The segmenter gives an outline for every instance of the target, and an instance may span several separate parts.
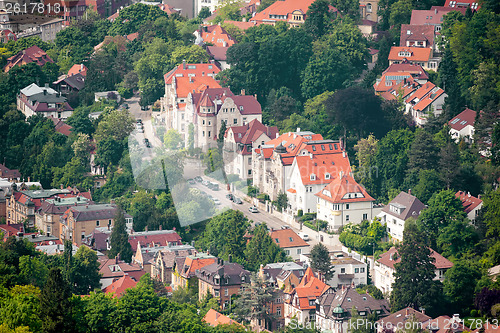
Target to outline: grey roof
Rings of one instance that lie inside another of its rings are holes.
[[[381,210],[388,214],[392,215],[406,221],[410,217],[417,218],[422,210],[426,207],[419,199],[412,195],[402,191],[387,205]],[[401,214],[397,214],[396,212],[390,210],[390,205],[400,208],[405,208]]]
[[[57,92],[53,89],[49,87],[39,87],[36,83],[32,83],[26,87],[22,89],[21,88],[21,93],[27,96],[28,97],[39,94],[43,94],[44,90],[46,90],[48,94],[57,94]]]
[[[305,273],[306,268],[294,262],[286,262],[282,263],[274,263],[268,264],[262,268],[267,277],[269,281],[275,282],[277,278],[284,279],[290,275],[288,274],[295,274],[300,280]]]
[[[239,285],[250,282],[250,272],[246,270],[239,264],[235,263],[225,262],[219,259],[218,262],[206,266],[202,268],[196,272],[196,276],[200,279],[214,286],[215,287],[231,285]],[[215,278],[219,277],[219,284],[215,284]],[[242,282],[242,277],[245,277],[245,282]]]
[[[73,212],[75,221],[84,221],[106,219],[112,219],[115,217],[117,208],[116,205],[108,204],[95,204],[97,205],[74,206],[69,209]],[[125,213],[125,217],[132,217]]]
[[[70,86],[78,90],[84,89],[83,88],[85,84],[85,78],[81,73],[77,73],[77,74],[70,76],[64,79],[65,82]]]
[[[22,191],[23,194],[29,197],[34,199],[45,198],[60,194],[70,194],[71,192],[70,190],[64,189],[50,189],[46,190],[30,190]]]

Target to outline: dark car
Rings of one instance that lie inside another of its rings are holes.
[[[142,119],[138,118],[137,120],[136,118],[136,123],[138,124],[142,124]]]
[[[149,140],[146,138],[145,137],[144,142],[145,146],[149,148],[151,147]]]
[[[236,197],[234,197],[233,202],[237,204],[242,204],[242,200],[240,198]]]
[[[217,183],[213,183],[212,181],[210,188],[215,191],[218,191],[219,189],[219,185]]]
[[[188,179],[187,181],[190,185],[194,185],[195,183],[196,182],[192,179]]]
[[[226,199],[227,198],[232,201],[234,200],[234,195],[230,193],[226,195]]]
[[[128,109],[129,109],[129,105],[126,103],[124,103],[123,106],[123,108]]]
[[[194,179],[195,181],[201,183],[203,181],[202,177],[198,176],[197,175]]]

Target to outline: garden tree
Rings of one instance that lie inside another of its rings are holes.
[[[35,157],[35,162],[32,166],[31,176],[40,181],[43,187],[49,188],[53,178],[56,169],[64,166],[64,164],[72,153],[67,145],[58,144],[58,139],[60,139],[61,134],[57,133],[52,137],[50,141],[43,146],[42,151],[39,155]]]
[[[366,236],[371,237],[375,240],[377,241],[381,240],[384,236],[386,236],[387,231],[386,230],[386,226],[381,224],[381,222],[379,218],[375,218],[370,224],[367,229],[367,231]]]
[[[166,148],[172,150],[177,150],[182,147],[183,140],[181,135],[178,131],[174,129],[169,129],[165,134],[163,140],[164,143]]]
[[[252,232],[253,236],[247,244],[244,252],[246,260],[245,267],[252,271],[257,271],[261,265],[266,265],[270,263],[280,262],[284,262],[286,258],[285,252],[272,240],[267,229],[267,225],[264,223],[254,228]]]
[[[18,240],[16,237],[12,236],[5,241],[0,243],[0,286],[7,287],[25,283],[25,282],[20,279],[20,258],[24,256],[35,257],[37,253],[33,244],[28,242],[28,240],[23,238]]]
[[[85,174],[88,170],[86,161],[83,160],[78,157],[74,157],[62,167],[53,167],[53,172],[54,172],[51,184],[53,188],[54,187],[60,187],[61,185],[65,187],[71,186],[75,186],[79,187],[83,189],[88,189],[94,186],[93,180],[85,176]]]
[[[42,71],[45,75],[47,82],[52,82],[56,81],[59,75],[59,67],[56,63],[46,62],[42,67]]]
[[[191,156],[194,152],[194,124],[192,123],[191,122],[188,126],[188,133],[187,144],[188,152]]]
[[[326,0],[317,0],[312,3],[309,7],[306,14],[306,19],[304,23],[303,28],[305,29],[313,35],[316,40],[326,34],[329,30],[335,18],[335,14],[329,10],[330,1]],[[341,9],[337,7],[337,9]]]
[[[282,192],[281,191],[278,195],[275,205],[280,212],[282,212],[288,205],[288,198],[286,194]]]
[[[224,137],[227,129],[226,122],[222,120],[221,122],[221,126],[217,137],[217,143],[220,154],[222,155],[222,151],[224,144]]]
[[[474,302],[475,307],[480,310],[484,314],[489,315],[492,307],[496,304],[500,303],[500,289],[491,288],[484,287],[476,294]]]
[[[334,268],[331,262],[328,249],[321,243],[317,243],[319,244],[314,245],[310,253],[310,265],[313,270],[319,273],[323,277],[324,281],[329,281],[333,276]]]
[[[417,309],[424,306],[429,312],[432,308],[433,302],[440,293],[439,289],[441,288],[439,281],[433,281],[435,275],[434,258],[430,257],[431,252],[425,241],[426,237],[418,228],[416,224],[408,221],[405,225],[403,242],[397,246],[398,256],[401,260],[393,266],[395,266],[393,289],[391,296],[391,307],[393,311],[397,311],[406,307],[410,307]]]
[[[213,22],[217,23],[222,22],[226,20],[240,21],[241,19],[240,9],[241,5],[239,0],[222,0],[217,10],[217,15]]]
[[[389,129],[389,125],[385,122],[380,120],[384,118],[382,112],[381,103],[381,99],[370,90],[357,87],[350,87],[350,88],[339,90],[330,98],[326,102],[326,111],[331,122],[338,122],[344,126],[344,131],[350,131],[360,138],[372,131],[376,137],[382,137]]]
[[[134,120],[130,113],[127,109],[114,109],[110,107],[106,107],[103,113],[101,114],[97,129],[94,137],[98,142],[106,138],[112,138],[118,142],[122,142],[126,138],[128,137],[134,128]]]
[[[292,92],[288,87],[282,87],[277,90],[271,89],[267,98],[266,107],[264,110],[265,113],[264,116],[268,122],[272,123],[276,121],[284,121],[288,119],[293,113],[297,112],[297,101],[291,96]]]
[[[490,151],[491,153],[491,160],[494,166],[500,166],[500,123],[497,123],[494,128],[493,130],[492,137],[492,146]]]
[[[73,150],[74,156],[80,159],[81,161],[85,161],[86,166],[87,165],[90,159],[89,157],[91,152],[93,148],[91,144],[90,138],[88,134],[79,133],[76,138],[71,145],[71,147]]]
[[[244,236],[250,224],[248,220],[241,211],[229,210],[215,216],[209,221],[203,234],[200,240],[200,245],[204,251],[209,250],[211,254],[228,261],[228,256],[231,255],[234,261],[243,264],[245,261],[244,255],[246,244]]]
[[[359,0],[332,0],[331,3],[334,7],[338,9],[343,17],[348,17],[355,21],[359,18],[360,14],[359,5]]]
[[[155,217],[155,205],[156,201],[154,193],[148,193],[147,191],[141,190],[134,194],[130,202],[130,207],[129,212],[134,218],[134,230],[141,231],[145,229],[145,227],[150,225]]]
[[[184,287],[179,287],[174,290],[172,294],[172,301],[173,301],[180,304],[190,303],[191,304],[196,304],[196,303],[198,299],[198,294],[194,288]]]
[[[140,4],[135,4],[120,10],[119,16],[112,24],[108,31],[108,35],[127,35],[138,31],[143,26],[155,21],[157,18],[162,17],[168,18],[168,14],[160,9],[159,7]]]
[[[449,188],[458,181],[458,177],[460,173],[460,169],[456,166],[460,164],[460,158],[458,148],[456,144],[452,142],[450,142],[440,150],[439,155],[439,171],[443,182],[447,189],[451,189]]]
[[[96,149],[96,164],[104,166],[117,165],[123,155],[124,147],[122,143],[111,137],[106,137],[98,141]]]
[[[461,201],[455,197],[455,192],[451,190],[442,190],[433,194],[428,203],[428,207],[421,212],[418,218],[417,222],[420,228],[427,238],[428,244],[431,248],[436,249],[436,243],[438,236],[442,233],[444,228],[454,221],[459,220],[463,220],[466,216]]]
[[[423,130],[416,130],[415,138],[408,153],[408,171],[416,171],[434,169],[438,161],[437,153],[435,147],[435,143],[432,136],[427,132]]]
[[[31,285],[17,285],[8,290],[2,291],[2,295],[0,298],[0,322],[2,325],[0,328],[1,332],[3,324],[6,332],[15,332],[16,328],[23,327],[27,327],[30,329],[25,332],[40,332],[42,325],[42,321],[40,317],[40,304],[39,300],[40,294],[40,289]]]
[[[485,107],[489,103],[493,103],[498,105],[500,102],[500,82],[498,78],[500,75],[500,69],[497,61],[491,60],[479,63],[478,68],[472,71],[472,73],[474,80],[474,84],[469,89],[470,97],[473,106],[476,110],[480,110]],[[497,39],[498,37],[498,31],[497,33]]]
[[[349,327],[353,327],[349,330],[353,333],[373,333],[374,331],[373,327],[375,327],[375,323],[378,319],[376,313],[371,313],[367,316],[360,316],[358,311],[356,307],[352,307],[351,311],[351,315],[348,323]]]
[[[445,101],[445,104],[443,108],[443,112],[446,119],[451,119],[462,111],[463,111],[465,105],[465,101],[461,91],[458,79],[459,75],[456,64],[453,58],[453,55],[450,49],[449,45],[447,45],[444,50],[442,60],[439,66],[438,77],[438,81],[436,84],[446,90],[448,96]],[[445,23],[447,18],[450,15],[445,15]]]
[[[470,224],[468,219],[457,219],[451,221],[447,226],[443,227],[441,232],[437,238],[437,246],[443,256],[448,257],[452,256],[456,258],[460,258],[475,247],[479,240],[479,235],[474,226]]]
[[[173,333],[180,332],[178,333],[201,332],[211,332],[208,325],[202,321],[202,317],[196,313],[198,309],[193,305],[189,304],[178,305],[172,302],[166,304],[166,309],[154,323],[155,332],[168,333]],[[237,328],[235,332],[244,332],[243,328]]]
[[[74,287],[73,288],[73,294],[85,295],[89,294],[89,292],[100,288],[100,281],[99,264],[96,252],[85,246],[81,246],[77,251],[73,258],[73,265],[72,270]]]
[[[382,291],[373,285],[364,285],[366,286],[356,288],[356,290],[359,294],[366,293],[378,300],[380,300],[384,299],[384,295],[383,295]]]
[[[211,16],[211,13],[209,7],[202,7],[202,8],[198,14],[198,19],[203,20]]]
[[[393,25],[393,30],[399,32],[401,24],[405,24],[409,22],[411,17],[412,10],[413,8],[411,0],[399,0],[395,2],[390,6],[390,11],[389,22],[392,27]]]
[[[418,183],[412,187],[412,191],[413,195],[417,197],[422,203],[427,204],[432,195],[437,192],[443,189],[443,183],[441,179],[441,174],[434,169],[429,170],[420,170],[418,173]]]
[[[492,103],[488,103],[486,107],[481,112],[477,112],[475,122],[474,124],[475,130],[473,135],[474,143],[479,151],[490,149],[490,140],[492,139],[491,134],[492,127],[491,125],[497,122],[499,118],[497,113],[498,111],[498,105]]]
[[[90,292],[90,294],[87,298],[87,301],[85,305],[85,313],[84,317],[86,324],[88,332],[97,333],[108,333],[112,332],[112,323],[110,322],[112,313],[116,310],[116,303],[110,294],[99,292]]]
[[[89,117],[89,112],[88,108],[82,107],[77,107],[74,111],[70,117],[66,121],[67,124],[73,127],[72,132],[78,134],[80,133],[90,135],[94,133],[95,129]]]
[[[71,294],[70,287],[64,278],[60,268],[56,267],[50,270],[47,281],[40,294],[40,317],[42,320],[41,332],[52,332],[56,333],[61,332],[73,332],[74,329],[73,320],[71,316],[71,304],[70,300]]]
[[[245,32],[241,29],[235,25],[230,23],[223,22],[221,25],[234,40],[238,43],[242,41],[245,34]]]
[[[256,273],[252,273],[250,283],[245,283],[244,288],[240,293],[240,297],[234,302],[235,312],[240,320],[245,320],[250,322],[254,321],[261,322],[263,327],[267,329],[271,329],[272,322],[277,319],[269,305],[273,302],[278,295],[278,291],[266,281]]]
[[[27,255],[19,258],[19,264],[20,276],[21,280],[23,280],[25,284],[30,284],[37,287],[43,287],[47,278],[49,270],[45,264],[37,257],[32,257]]]
[[[128,240],[128,235],[126,229],[126,223],[123,210],[118,206],[116,210],[116,215],[114,219],[114,225],[110,237],[110,244],[111,248],[108,252],[108,258],[114,258],[119,254],[121,259],[130,264],[132,258],[133,252],[130,244]]]
[[[192,45],[190,46],[179,46],[175,48],[171,55],[170,61],[172,66],[180,65],[184,60],[188,63],[207,63],[210,58],[207,52],[203,48],[198,45]]]
[[[203,162],[206,166],[207,168],[205,171],[206,174],[212,173],[216,171],[217,170],[221,170],[224,168],[222,155],[220,154],[218,149],[209,149],[206,154],[204,154],[203,158]]]
[[[257,7],[257,11],[260,12],[262,11],[271,5],[278,0],[262,0],[260,5]]]
[[[481,270],[477,261],[469,259],[460,259],[462,260],[455,261],[453,266],[445,272],[445,278],[443,284],[444,293],[451,305],[453,311],[456,312],[466,313],[473,303],[477,281],[481,278],[482,274]]]
[[[356,170],[355,177],[358,182],[364,185],[369,193],[374,193],[374,185],[372,171],[373,167],[375,164],[375,153],[376,155],[378,141],[372,133],[365,139],[360,139],[354,147],[356,158],[358,162],[358,169]]]
[[[480,222],[485,224],[487,229],[486,236],[491,239],[497,241],[500,239],[500,188],[487,194],[483,200],[483,206],[479,218]]]

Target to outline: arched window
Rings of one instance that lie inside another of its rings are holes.
[[[367,12],[371,13],[372,11],[372,4],[368,3],[366,6],[367,10]]]

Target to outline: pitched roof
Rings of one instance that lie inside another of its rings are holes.
[[[234,324],[244,327],[239,323],[220,313],[213,309],[210,309],[206,314],[203,319],[203,321],[204,321],[211,326],[215,327],[221,324],[231,325]]]
[[[79,73],[83,75],[84,76],[86,76],[88,68],[83,64],[74,64],[70,69],[67,74],[69,76],[71,76]]]
[[[458,191],[455,195],[456,198],[460,199],[464,208],[464,210],[467,214],[469,213],[477,207],[483,202],[482,200],[471,195],[470,192],[467,193],[463,191]]]
[[[133,33],[126,35],[126,39],[129,41],[132,41],[138,38],[139,37],[139,33],[138,32],[134,32],[136,33]]]
[[[65,217],[71,210],[75,221],[86,221],[97,220],[114,219],[116,215],[117,206],[113,204],[92,204],[90,205],[74,206],[70,208],[64,213]],[[125,217],[132,217],[125,213]]]
[[[432,318],[412,308],[407,307],[377,321],[378,327],[385,328],[404,327],[405,323],[410,320],[415,320],[420,323],[422,323]]]
[[[252,22],[266,22],[281,21],[285,20],[290,19],[291,14],[296,10],[300,10],[303,14],[307,13],[309,6],[316,0],[287,0],[283,1],[277,1],[265,9],[260,12],[256,13],[250,20]],[[285,15],[285,19],[281,18]]]
[[[182,240],[175,230],[158,230],[157,231],[135,232],[129,235],[129,242],[131,245],[133,251],[136,251],[139,241],[142,246],[148,246],[148,244],[153,244],[156,246],[180,245],[182,245]]]
[[[54,122],[56,132],[60,133],[66,136],[68,136],[72,133],[71,131],[73,127],[67,124],[63,121],[60,119],[55,118],[51,116],[48,117]]]
[[[99,269],[99,273],[102,274],[102,278],[118,278],[123,276],[127,274],[137,282],[146,272],[140,268],[137,264],[128,264],[116,258],[112,259],[107,258],[103,258],[98,260],[100,265]]]
[[[308,267],[300,283],[291,293],[296,294],[299,300],[299,307],[301,310],[312,309],[316,308],[315,302],[311,305],[311,301],[315,301],[319,297],[332,288],[316,277],[311,268]]]
[[[431,58],[432,49],[430,48],[408,47],[404,46],[400,47],[392,46],[390,52],[388,59],[394,61],[394,60],[401,61],[405,59],[409,61],[426,62]],[[400,52],[404,52],[408,55],[400,55]]]
[[[236,286],[240,285],[245,282],[249,282],[251,273],[243,268],[243,266],[239,264],[217,259],[217,262],[203,267],[196,272],[195,273],[198,278],[212,285],[225,286],[229,286],[231,285]],[[216,281],[220,278],[219,283]]]
[[[136,287],[137,281],[133,280],[129,275],[124,275],[105,288],[103,290],[104,293],[108,294],[113,293],[113,298],[120,298],[125,293],[127,289]]]
[[[238,107],[239,108],[239,112],[243,115],[247,115],[262,114],[262,110],[260,104],[254,96],[250,95],[235,95],[230,97]]]
[[[172,84],[175,79],[175,88],[178,97],[187,97],[189,93],[196,92],[200,92],[207,88],[222,88],[215,79],[215,75],[221,70],[217,65],[210,63],[207,64],[181,64],[174,69],[164,75],[164,80],[167,85]]]
[[[195,275],[196,271],[204,267],[215,263],[218,259],[214,256],[204,253],[199,253],[185,257],[182,267],[178,268],[180,275],[186,278],[189,278]]]
[[[463,325],[463,324],[459,318],[452,318],[446,315],[443,315],[429,320],[423,323],[423,328],[434,333],[446,333],[452,331],[453,333],[470,332],[471,330]]]
[[[420,80],[425,80],[429,79],[429,77],[427,73],[423,68],[422,66],[417,64],[413,64],[407,61],[406,61],[399,63],[395,63],[389,66],[383,73],[394,72],[404,72],[408,73],[414,78]]]
[[[277,126],[269,126],[263,125],[259,120],[255,119],[245,125],[241,126],[237,126],[231,127],[226,131],[225,136],[226,138],[231,132],[234,142],[243,144],[244,145],[248,145],[252,144],[256,140],[263,134],[270,138],[274,138],[278,132]],[[252,154],[247,149],[238,150],[238,152],[243,155],[247,155]]]
[[[242,30],[245,30],[256,25],[254,22],[248,22],[236,21],[226,20],[225,19],[224,24],[230,24],[235,26]]]
[[[432,6],[430,10],[412,10],[411,18],[410,23],[412,25],[438,25],[442,24],[443,20],[443,16],[447,14],[451,11],[458,11],[465,15],[466,9],[464,8],[456,8],[436,6]]]
[[[430,91],[425,91],[427,92],[424,97],[419,100],[414,106],[413,104],[413,109],[419,111],[423,111],[430,105],[440,97],[443,95],[447,96],[444,91],[444,90],[438,87],[434,86]],[[424,89],[426,88],[422,87],[415,92],[418,96],[419,90]],[[411,97],[410,95],[410,99],[412,99]]]
[[[212,46],[207,46],[206,51],[207,49],[207,52],[214,60],[219,61],[226,61],[226,52],[227,54],[228,47]]]
[[[388,252],[383,253],[377,261],[382,264],[393,269],[395,263],[399,263],[401,261],[401,257],[397,253],[396,247],[393,247],[387,251]],[[434,249],[429,248],[430,252],[430,257],[434,259],[433,265],[438,269],[447,269],[453,267],[453,263],[438,253],[433,250]],[[396,259],[393,257],[396,256]]]
[[[434,44],[434,27],[431,25],[419,25],[403,24],[401,25],[400,42],[400,46],[406,46],[406,41],[427,41],[427,47],[432,47]]]
[[[469,7],[473,10],[477,10],[481,8],[480,3],[476,0],[446,0],[444,7],[448,7],[457,8],[455,7],[462,8],[469,8]]]
[[[259,148],[261,149],[256,149],[256,153],[261,154],[266,158],[270,158],[273,156],[273,152],[277,147],[281,145],[286,151],[286,153],[280,153],[279,157],[284,165],[291,165],[293,162],[295,157],[300,150],[304,142],[307,142],[313,140],[322,140],[323,138],[321,134],[315,134],[311,132],[301,132],[291,132],[285,133],[280,136],[269,141],[265,143],[265,147]]]
[[[5,166],[5,165],[0,163],[0,177],[4,178],[13,179],[21,178],[21,175],[18,169],[10,169]]]
[[[476,115],[476,111],[466,108],[466,109],[456,116],[449,121],[448,124],[451,128],[457,131],[461,130],[467,126],[474,126]]]
[[[42,67],[45,63],[49,62],[53,63],[54,62],[42,49],[35,45],[21,51],[15,55],[8,58],[7,63],[4,68],[4,72],[8,72],[12,67],[19,65],[23,65],[34,62],[38,65]]]
[[[345,174],[341,177],[334,177],[336,178],[315,196],[317,196],[329,202],[334,203],[342,203],[374,201],[374,200],[367,192],[364,187],[358,184],[350,174]],[[353,193],[355,194],[351,199],[351,196]]]
[[[205,43],[210,43],[215,46],[224,47],[229,47],[235,44],[235,41],[228,33],[223,27],[217,24],[218,25],[201,26],[197,33],[201,36]]]
[[[301,247],[308,246],[310,245],[299,236],[291,229],[279,229],[277,230],[273,230],[270,232],[270,236],[277,245],[281,248],[286,248]]]
[[[381,210],[386,213],[399,218],[405,221],[410,217],[417,218],[422,210],[426,207],[419,199],[414,196],[403,191],[401,191],[392,201]],[[399,213],[391,209],[391,205],[399,209],[401,212]]]
[[[56,81],[55,84],[57,84],[63,81],[68,85],[73,88],[79,91],[79,90],[83,89],[83,88],[85,84],[85,77],[84,75],[80,73],[76,73],[76,74],[67,77],[61,80]]]

